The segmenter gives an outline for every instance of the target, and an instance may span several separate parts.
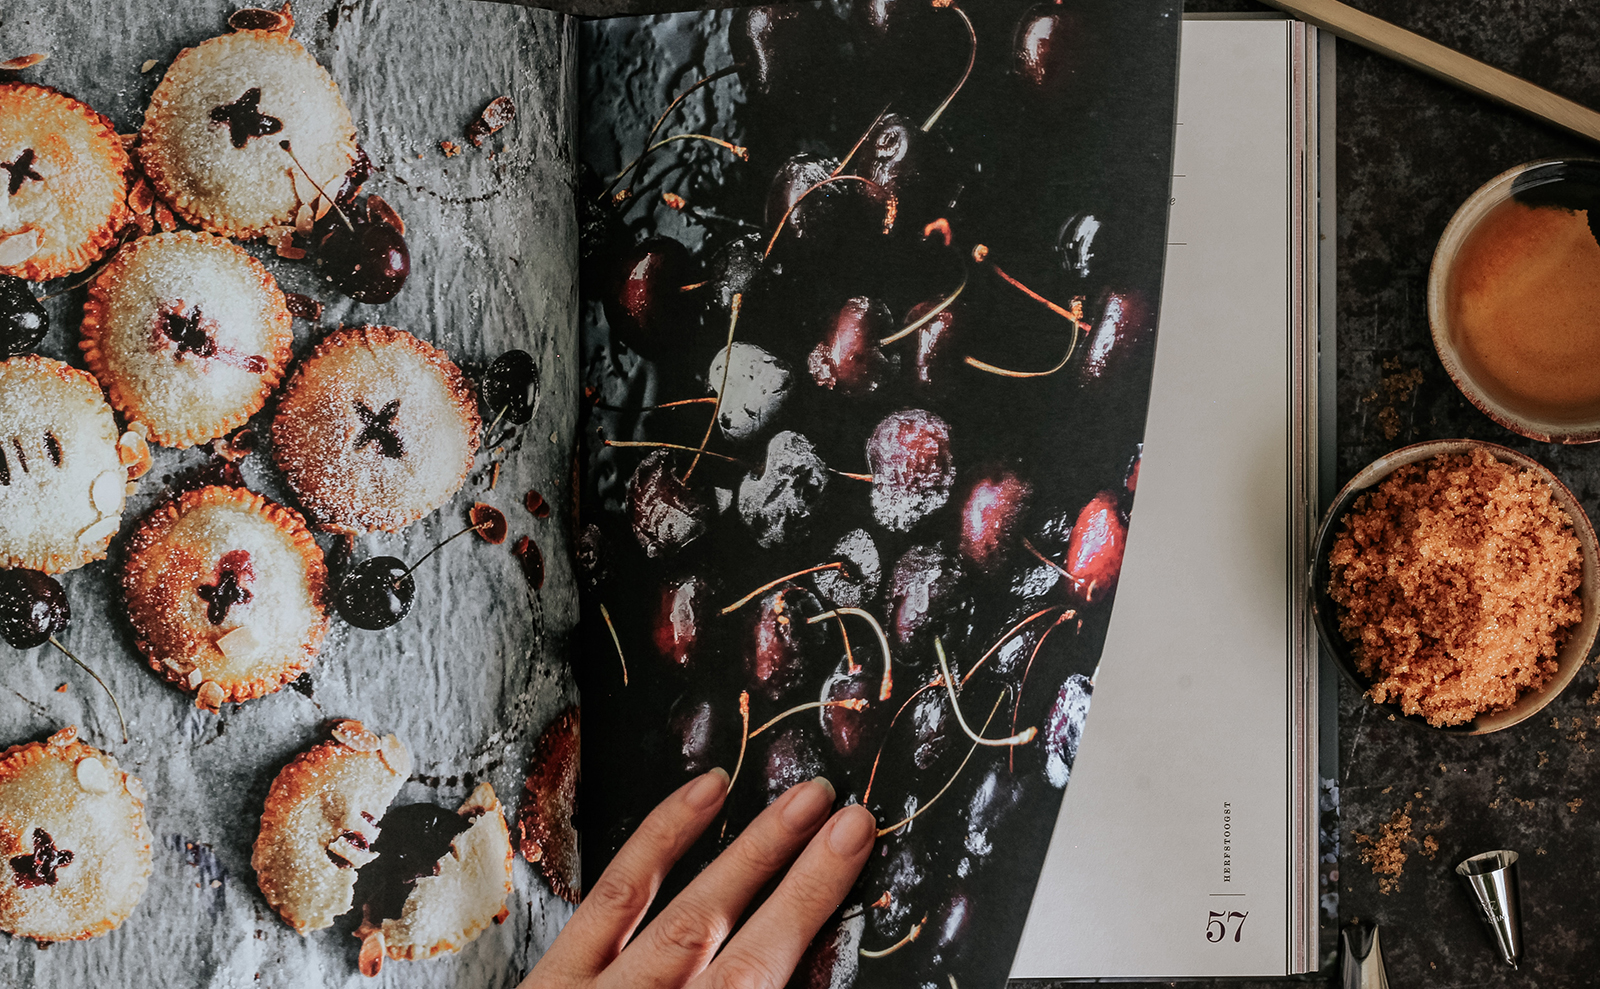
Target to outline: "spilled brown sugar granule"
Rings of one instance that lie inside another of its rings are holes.
[[[1567,805],[1569,812],[1576,813],[1583,804],[1584,802],[1583,798],[1576,798],[1573,800],[1568,802]]]
[[[1396,888],[1408,857],[1405,844],[1417,845],[1412,833],[1411,803],[1407,802],[1404,806],[1394,812],[1389,822],[1382,824],[1377,838],[1356,832],[1353,836],[1360,849],[1359,856],[1362,863],[1370,866],[1374,874],[1380,877],[1378,890],[1386,896]]]
[[[1509,708],[1522,692],[1542,686],[1558,669],[1553,656],[1583,614],[1577,592],[1581,577],[1581,555],[1571,523],[1555,500],[1549,485],[1530,470],[1497,461],[1485,450],[1446,456],[1399,468],[1380,486],[1358,497],[1331,549],[1329,594],[1340,607],[1339,629],[1351,644],[1358,668],[1373,683],[1368,694],[1376,702],[1391,702],[1439,727],[1468,723],[1479,713]]]

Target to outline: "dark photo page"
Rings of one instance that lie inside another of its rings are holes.
[[[586,21],[580,30],[581,507],[575,543],[582,610],[579,682],[585,707],[582,806],[585,876],[596,877],[654,804],[692,776],[720,766],[734,776],[725,814],[670,876],[657,905],[690,880],[784,789],[819,775],[874,814],[882,831],[863,878],[804,959],[795,986],[984,987],[1004,984],[1085,722],[1135,500],[1165,251],[1180,9],[1178,4],[862,1]]]

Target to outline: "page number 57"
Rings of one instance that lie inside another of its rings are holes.
[[[1236,919],[1237,923],[1233,930],[1233,939],[1236,943],[1241,941],[1242,928],[1249,912],[1228,911],[1230,912],[1209,911],[1209,918],[1206,927],[1206,939],[1210,942],[1221,942],[1228,934],[1228,924]]]

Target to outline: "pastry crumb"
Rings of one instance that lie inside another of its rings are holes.
[[[1566,803],[1570,813],[1576,813],[1583,804],[1584,802],[1583,798],[1576,798]]]
[[[456,157],[462,153],[462,148],[457,144],[449,140],[441,140],[438,145],[442,153],[448,158]]]

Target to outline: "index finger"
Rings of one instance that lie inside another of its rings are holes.
[[[563,985],[591,980],[617,957],[653,901],[665,875],[711,822],[725,801],[729,775],[718,767],[685,785],[656,807],[622,847],[596,883],[589,890],[576,912],[526,981],[524,985]]]

